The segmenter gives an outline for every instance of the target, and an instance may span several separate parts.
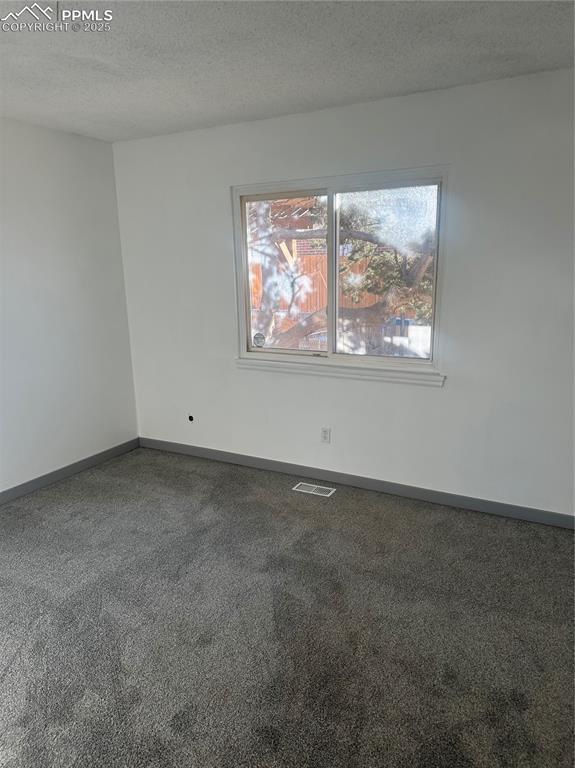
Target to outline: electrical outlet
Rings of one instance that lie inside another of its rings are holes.
[[[321,438],[320,438],[322,443],[328,443],[328,445],[331,441],[331,428],[329,427],[322,427],[320,432]]]

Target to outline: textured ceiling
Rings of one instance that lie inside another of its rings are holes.
[[[68,3],[61,0],[59,8],[112,8],[114,17],[111,32],[0,32],[0,104],[1,114],[45,126],[109,140],[125,139],[276,116],[414,92],[573,66],[573,5],[569,2],[442,2],[342,2],[248,1]],[[24,5],[19,2],[0,2],[1,16]]]

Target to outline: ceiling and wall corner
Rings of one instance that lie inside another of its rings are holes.
[[[454,2],[277,2],[268,0],[219,2],[112,2],[104,3],[114,12],[109,32],[0,32],[0,112],[6,116],[53,128],[107,140],[130,139],[286,115],[413,93],[573,66],[573,3],[560,1]],[[0,2],[2,12],[23,7],[21,2]]]

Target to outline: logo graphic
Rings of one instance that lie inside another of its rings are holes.
[[[48,6],[46,8],[42,8],[36,1],[31,6],[27,5],[18,12],[11,12],[1,19],[0,18],[1,23],[10,20],[17,21],[19,17],[26,13],[31,14],[37,21],[41,21],[43,15],[44,19],[51,20],[51,14],[53,13],[53,9]]]
[[[47,5],[43,6],[38,1],[24,6],[20,10],[7,13],[0,21],[0,30],[8,33],[29,31],[34,32],[98,32],[110,30],[113,13],[112,9],[100,7],[84,9],[72,8],[57,8],[55,19],[53,9]]]

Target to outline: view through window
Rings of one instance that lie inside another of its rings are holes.
[[[438,213],[440,201],[440,183],[433,181],[365,190],[312,192],[277,196],[242,198],[247,266],[247,348],[251,351],[295,352],[322,355],[347,355],[431,360],[432,351],[435,284],[438,243]]]
[[[337,351],[341,353],[386,356],[430,358],[436,254],[438,185],[429,185],[337,194],[339,252],[337,268],[338,284]]]
[[[278,199],[249,201],[246,206],[251,331],[250,336],[251,346],[281,349],[327,351],[327,301],[328,295],[327,270],[327,196],[307,195]]]

